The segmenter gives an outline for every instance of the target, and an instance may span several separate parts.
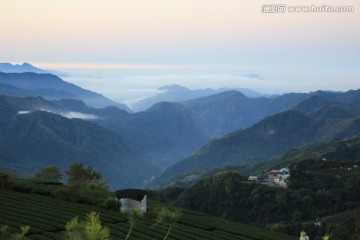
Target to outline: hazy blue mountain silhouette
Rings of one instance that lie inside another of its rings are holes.
[[[158,89],[160,93],[154,96],[145,99],[138,102],[132,106],[132,110],[137,111],[143,111],[147,109],[153,105],[160,102],[182,102],[187,100],[194,99],[215,94],[231,90],[235,90],[241,92],[249,97],[254,97],[267,96],[257,92],[250,89],[243,88],[235,89],[225,88],[221,88],[216,90],[209,88],[192,90],[183,86],[174,84],[169,86],[164,86]]]
[[[149,159],[144,152],[121,135],[110,131],[90,122],[77,119],[70,119],[45,111],[35,110],[40,107],[47,109],[56,109],[56,104],[47,101],[41,98],[16,98],[0,96],[0,150],[1,168],[7,170],[12,170],[24,176],[46,165],[56,165],[65,170],[72,162],[82,162],[86,165],[90,165],[102,172],[103,176],[111,182],[112,187],[143,187],[144,181],[148,179],[159,170]]]
[[[66,98],[80,99],[86,104],[91,107],[100,108],[108,106],[116,106],[128,111],[131,111],[126,105],[122,104],[116,103],[100,94],[84,89],[73,84],[67,82],[63,80],[57,76],[50,74],[39,74],[30,72],[22,73],[4,73],[0,72],[0,83],[9,85],[25,90],[30,91],[28,96],[41,96],[47,99],[52,100]],[[3,92],[0,94],[9,95]]]
[[[45,73],[49,73],[51,72],[35,67],[28,63],[19,64],[1,63],[0,64],[0,72],[11,73],[19,73],[30,72],[42,74]]]

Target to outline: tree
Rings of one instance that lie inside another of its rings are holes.
[[[130,235],[132,230],[135,223],[136,222],[142,217],[140,210],[137,208],[132,208],[128,214],[128,219],[130,224],[130,228],[128,233],[125,239],[126,240],[128,239]]]
[[[21,232],[19,233],[10,233],[10,231],[9,226],[5,225],[0,225],[0,240],[23,240],[25,239],[25,235],[29,232],[30,228],[30,226],[21,226],[20,228]]]
[[[91,240],[105,240],[110,239],[110,232],[109,228],[105,227],[102,226],[100,220],[99,214],[95,212],[91,212],[87,215],[87,219],[84,223],[84,230],[86,238],[86,239]]]
[[[8,173],[0,172],[0,189],[11,189],[13,187],[14,183],[14,176],[12,174]]]
[[[354,216],[355,230],[355,234],[354,234],[352,239],[354,240],[358,240],[358,239],[360,240],[360,210],[356,210]]]
[[[94,189],[106,191],[109,191],[109,185],[107,181],[103,179],[93,179],[88,181],[86,186],[87,186],[88,189]]]
[[[53,183],[57,183],[61,182],[63,175],[58,167],[53,165],[52,165],[41,168],[39,171],[35,172],[32,178],[34,180],[38,182]]]
[[[66,171],[66,173],[68,176],[68,181],[69,183],[74,182],[85,181],[98,180],[102,179],[101,174],[100,172],[93,170],[93,168],[91,167],[85,168],[82,163],[74,163],[72,164],[71,164],[68,171]]]
[[[77,216],[76,216],[67,223],[65,227],[68,237],[69,240],[79,240],[83,239],[83,236],[82,229],[81,225]]]
[[[76,217],[69,221],[66,225],[66,229],[69,239],[70,240],[109,240],[110,238],[110,231],[108,227],[106,227],[102,226],[100,219],[99,214],[95,212],[91,212],[89,213],[88,213],[85,221],[81,222],[79,221],[78,217]]]
[[[350,239],[350,236],[348,230],[344,227],[338,224],[334,225],[333,229],[330,235],[330,239],[333,240],[346,240]]]
[[[102,204],[102,205],[104,208],[114,210],[119,211],[120,205],[119,199],[118,201],[117,198],[111,197],[110,196],[106,199],[105,199],[103,203]]]
[[[157,221],[157,224],[161,224],[168,225],[168,230],[163,240],[166,240],[170,233],[173,225],[181,218],[182,214],[181,212],[177,210],[175,211],[171,211],[167,209],[163,208],[162,209],[159,213]]]

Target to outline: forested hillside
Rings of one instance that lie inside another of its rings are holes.
[[[290,94],[278,97],[272,100],[278,103],[272,106],[278,106],[284,103],[280,99],[287,100],[291,106],[289,99],[300,102],[291,109],[270,116],[245,129],[241,129],[226,135],[224,137],[212,140],[193,155],[169,167],[154,179],[151,184],[152,187],[161,185],[173,178],[189,174],[195,171],[200,172],[210,168],[219,167],[252,165],[258,162],[263,162],[280,156],[290,150],[296,148],[300,148],[308,144],[321,143],[326,143],[335,139],[343,139],[360,135],[360,90],[345,92],[327,92],[319,91],[304,95]],[[239,97],[237,93],[232,93],[233,96]],[[220,114],[223,119],[226,115]],[[240,95],[241,99],[246,97]],[[259,99],[256,101],[265,101]],[[267,105],[270,109],[271,105]]]
[[[106,177],[111,183],[113,187],[127,187],[143,185],[145,180],[149,178],[158,170],[156,166],[147,159],[142,151],[120,135],[116,134],[87,121],[76,119],[70,119],[51,113],[43,111],[36,111],[32,112],[23,110],[32,110],[25,108],[24,99],[9,99],[14,101],[8,102],[8,98],[4,97],[0,97],[0,113],[1,117],[0,124],[0,155],[1,169],[11,171],[24,177],[38,168],[47,165],[57,165],[63,169],[74,162],[82,162],[86,165],[91,165],[101,170]],[[39,97],[38,101],[44,106],[50,106],[52,105]],[[31,107],[31,101],[29,101],[29,107]],[[143,169],[138,167],[143,165]]]
[[[272,187],[259,183],[248,182],[246,177],[238,172],[232,171],[219,173],[211,177],[201,180],[192,186],[187,188],[169,187],[153,194],[160,200],[193,210],[203,212],[248,224],[252,224],[274,230],[281,231],[289,234],[296,235],[304,228],[312,239],[322,236],[331,228],[333,237],[343,231],[348,237],[338,239],[350,239],[350,235],[359,234],[355,227],[355,213],[360,207],[359,199],[360,195],[360,168],[355,166],[359,166],[360,162],[341,162],[312,159],[306,159],[291,165],[290,169],[291,175],[288,189]],[[342,214],[335,220],[328,216]],[[313,224],[319,222],[319,227]]]

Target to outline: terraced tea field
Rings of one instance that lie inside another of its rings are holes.
[[[18,230],[20,226],[25,225],[32,226],[28,235],[28,239],[39,240],[63,240],[65,236],[65,224],[76,215],[82,218],[91,211],[99,212],[103,225],[108,226],[111,232],[111,237],[113,240],[124,239],[129,229],[129,224],[125,214],[105,209],[91,205],[71,203],[40,195],[34,194],[28,194],[5,190],[0,189],[0,224],[5,224],[9,226],[14,230]],[[235,239],[240,240],[291,240],[297,238],[283,234],[271,232],[241,224],[205,215],[184,210],[184,215],[171,233],[168,239],[179,240],[212,240],[231,240]],[[150,240],[163,239],[168,227],[159,225],[154,226],[155,220],[140,220],[135,226],[131,234],[130,239],[141,239]]]

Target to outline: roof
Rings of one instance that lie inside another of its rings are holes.
[[[272,170],[267,174],[278,174],[279,171],[277,170]]]
[[[141,201],[144,197],[145,196],[147,195],[147,191],[146,190],[138,189],[123,189],[115,192],[115,194],[118,199],[129,198],[137,201]]]

